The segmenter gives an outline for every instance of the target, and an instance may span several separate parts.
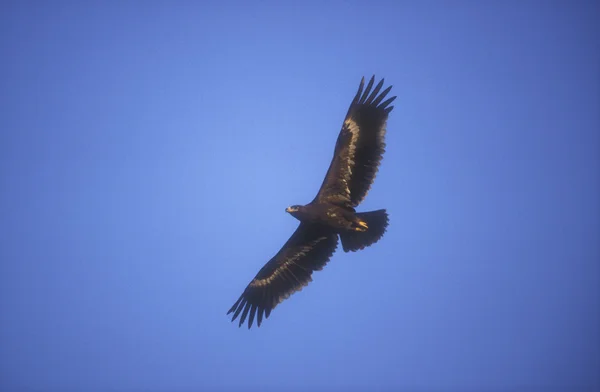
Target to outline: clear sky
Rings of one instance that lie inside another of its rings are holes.
[[[317,6],[257,2],[217,6],[199,2],[1,2],[0,17],[0,385],[2,391],[297,391],[461,391],[600,390],[600,7],[592,1],[441,1],[324,2]],[[398,97],[388,123],[387,151],[375,184],[359,211],[387,208],[392,222],[383,240],[354,255],[339,251],[308,287],[278,306],[259,329],[238,328],[225,314],[260,267],[280,248],[298,224],[284,209],[289,205],[309,203],[323,180],[343,118],[362,76],[384,77]]]

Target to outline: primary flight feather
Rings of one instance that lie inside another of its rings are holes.
[[[315,198],[307,205],[293,205],[285,210],[300,221],[298,228],[275,256],[264,265],[227,313],[233,313],[232,321],[239,317],[239,327],[248,319],[248,329],[252,326],[255,319],[259,327],[264,318],[268,318],[272,310],[281,302],[310,282],[314,271],[322,270],[338,247],[338,236],[345,252],[361,250],[377,242],[385,233],[388,223],[388,216],[385,209],[359,213],[354,210],[365,198],[373,183],[385,150],[385,138],[387,118],[394,107],[389,105],[395,100],[396,95],[384,101],[392,86],[380,91],[384,83],[383,78],[374,88],[374,75],[365,87],[363,78],[348,110],[336,143],[332,160],[323,182]]]

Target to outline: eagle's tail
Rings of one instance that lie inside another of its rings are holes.
[[[368,228],[364,231],[347,231],[340,233],[340,237],[344,252],[361,250],[377,242],[384,234],[388,225],[388,215],[385,209],[360,213],[356,213],[356,217],[367,224]]]

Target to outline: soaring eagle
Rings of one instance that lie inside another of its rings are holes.
[[[312,273],[323,268],[336,250],[339,236],[344,252],[361,250],[377,242],[385,233],[388,223],[388,216],[385,209],[359,213],[354,210],[367,194],[374,180],[385,150],[386,123],[393,106],[389,106],[397,96],[384,100],[392,86],[380,92],[384,82],[383,78],[371,92],[375,80],[373,76],[364,89],[364,76],[346,115],[335,146],[333,158],[321,187],[315,198],[308,205],[292,205],[285,210],[301,222],[296,230],[275,256],[262,267],[227,314],[233,313],[232,322],[240,315],[239,327],[248,319],[248,329],[255,319],[260,327],[264,317],[268,318],[272,310],[280,303],[312,281]]]

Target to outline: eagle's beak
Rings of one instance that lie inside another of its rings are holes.
[[[287,207],[285,211],[288,213],[292,212],[291,211],[291,208],[289,207]]]

